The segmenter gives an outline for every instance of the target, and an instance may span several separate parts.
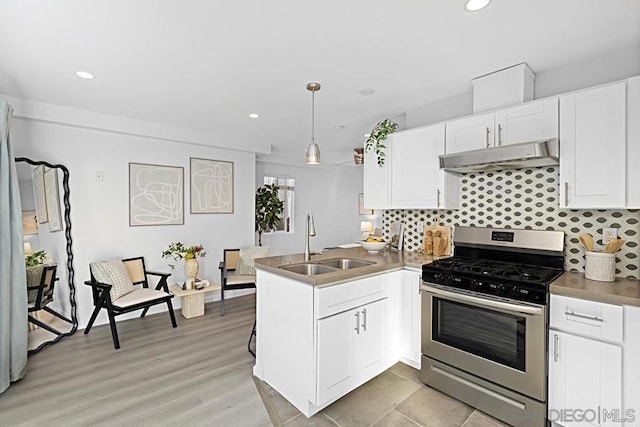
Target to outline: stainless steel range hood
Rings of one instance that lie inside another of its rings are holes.
[[[559,149],[559,142],[557,138],[552,139],[506,145],[498,147],[448,154],[439,156],[440,168],[448,171],[461,173],[523,168],[558,165]]]

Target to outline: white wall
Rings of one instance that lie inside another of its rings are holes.
[[[636,45],[607,53],[607,54],[565,66],[545,71],[532,70],[536,73],[535,86],[535,99],[542,98],[627,78],[633,76],[640,75],[640,45]],[[473,97],[472,84],[470,80],[468,87],[460,88],[461,94],[440,101],[409,110],[406,114],[406,129],[458,118],[473,114]]]
[[[361,166],[299,166],[283,165],[256,161],[256,188],[263,185],[263,176],[289,177],[295,179],[294,225],[295,233],[264,233],[261,242],[270,247],[269,255],[275,255],[293,253],[302,253],[304,249],[305,220],[308,213],[313,214],[317,235],[310,240],[310,249],[315,250],[360,240],[360,221],[367,218],[359,215],[358,206],[358,196],[363,190],[363,172]]]
[[[71,215],[79,326],[84,329],[93,308],[89,287],[82,283],[89,278],[88,264],[93,261],[117,257],[145,256],[148,269],[169,271],[168,261],[161,258],[161,252],[173,241],[180,241],[186,244],[203,244],[208,254],[200,263],[201,277],[219,282],[218,264],[221,259],[223,248],[235,247],[253,244],[255,172],[255,154],[156,139],[18,118],[21,112],[17,111],[11,127],[15,155],[62,164],[69,168]],[[128,180],[128,162],[137,162],[184,167],[185,176],[185,225],[129,227]],[[189,157],[234,161],[234,214],[189,214]],[[169,280],[183,278],[183,265],[177,265],[174,275]],[[105,179],[99,184],[95,177],[97,171],[101,171]],[[103,324],[107,318],[102,314],[97,320]],[[179,298],[174,298],[174,305],[180,307]],[[219,293],[213,292],[214,298],[219,299]],[[163,307],[156,307],[155,311],[162,311]]]

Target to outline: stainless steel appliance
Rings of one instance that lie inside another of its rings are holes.
[[[422,266],[422,380],[427,384],[512,425],[521,426],[544,426],[546,418],[548,303],[548,285],[564,271],[564,232],[552,231],[456,227],[454,238],[454,256]]]
[[[447,154],[439,156],[440,168],[452,172],[462,173],[467,172],[513,169],[528,167],[559,165],[559,141],[556,137],[551,139],[527,142],[469,151]]]

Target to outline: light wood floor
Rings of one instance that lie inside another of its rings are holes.
[[[252,379],[253,358],[247,351],[246,346],[255,316],[255,295],[250,295],[227,300],[225,305],[226,313],[224,317],[219,316],[218,302],[207,304],[205,316],[186,320],[176,311],[178,328],[172,329],[168,313],[118,322],[121,349],[114,350],[108,325],[94,327],[89,335],[83,335],[81,331],[29,358],[27,375],[0,395],[0,426],[269,426],[271,422]]]

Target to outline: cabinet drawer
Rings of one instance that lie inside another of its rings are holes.
[[[320,319],[331,315],[337,313],[351,309],[370,302],[378,300],[387,296],[386,291],[384,275],[381,275],[357,280],[345,283],[318,289],[316,300],[316,318]]]
[[[623,332],[623,307],[621,306],[585,300],[555,295],[551,295],[550,318],[550,326],[551,328],[593,338],[605,340],[619,343],[622,342]]]

